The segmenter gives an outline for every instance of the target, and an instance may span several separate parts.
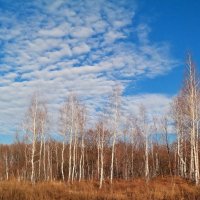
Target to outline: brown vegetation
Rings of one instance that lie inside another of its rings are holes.
[[[15,180],[5,181],[0,182],[0,200],[43,200],[56,199],[63,200],[68,199],[75,200],[82,199],[80,200],[88,199],[92,200],[96,199],[101,200],[105,199],[110,200],[123,200],[127,199],[144,200],[148,199],[151,200],[158,200],[165,199],[169,200],[182,199],[200,199],[200,188],[191,184],[180,178],[176,177],[165,177],[163,178],[159,177],[149,181],[148,183],[143,179],[138,179],[130,181],[119,181],[115,180],[112,186],[108,181],[103,185],[102,189],[99,189],[99,182],[83,182],[74,182],[74,184],[70,184],[61,182],[40,182],[33,185],[29,182],[19,182]]]

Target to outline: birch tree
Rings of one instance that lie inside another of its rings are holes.
[[[68,182],[73,180],[77,177],[77,173],[78,165],[77,167],[78,151],[78,140],[79,134],[81,131],[82,137],[82,146],[81,161],[78,163],[82,166],[80,167],[82,168],[83,162],[82,164],[84,157],[84,135],[83,130],[84,132],[85,115],[83,107],[81,107],[77,98],[73,93],[70,93],[66,101],[60,110],[61,127],[61,133],[63,136],[62,149],[61,158],[62,156],[61,167],[62,179],[64,180],[65,179],[64,174],[64,158],[65,144],[67,137],[68,139],[69,146],[68,153]]]
[[[80,140],[81,152],[79,163],[79,182],[82,179],[84,179],[84,173],[85,175],[84,171],[86,170],[84,170],[85,154],[85,131],[86,115],[86,110],[84,106],[80,106],[78,114],[79,114],[78,118],[79,124]]]
[[[38,170],[39,168],[39,175],[38,173],[39,179],[41,179],[41,173],[42,163],[43,165],[43,177],[45,181],[46,179],[46,133],[47,129],[48,113],[47,108],[44,102],[41,102],[41,105],[38,113],[39,127],[39,132],[40,142],[39,159],[39,165]]]
[[[119,126],[120,119],[120,112],[121,96],[121,92],[122,92],[120,87],[119,86],[115,86],[113,89],[111,99],[111,125],[112,143],[111,157],[110,174],[110,181],[112,185],[113,179],[114,164],[115,148],[116,140],[118,133],[119,135],[119,131],[120,125]]]
[[[64,158],[65,144],[68,131],[68,104],[66,103],[61,107],[60,112],[60,127],[61,125],[60,134],[61,134],[63,138],[62,142],[61,159],[61,172],[63,182],[65,180],[64,169],[64,164],[65,160]]]
[[[167,116],[163,116],[165,117],[161,118],[161,122],[160,120],[161,126],[161,130],[163,131],[165,144],[166,144],[168,159],[168,165],[170,174],[172,177],[172,164],[170,154],[169,139],[168,127],[169,125],[169,120]]]
[[[186,158],[184,161],[183,154],[183,141],[184,131],[188,133],[188,135],[190,142],[190,155],[189,174],[189,178],[199,185],[199,149],[198,145],[199,139],[199,126],[200,114],[199,110],[200,106],[199,102],[200,96],[199,80],[197,76],[196,68],[192,60],[191,55],[188,55],[187,62],[185,79],[183,87],[179,95],[174,102],[174,106],[175,110],[174,117],[176,123],[176,127],[178,134],[178,157],[179,167],[182,175],[186,174]]]
[[[145,153],[144,158],[145,156],[145,168],[144,172],[145,174],[145,178],[148,183],[149,179],[149,135],[150,129],[148,120],[146,110],[144,106],[145,105],[141,105],[139,109],[140,109],[139,124],[140,129],[141,133],[144,138]]]
[[[199,85],[199,81],[197,77],[196,67],[195,66],[190,55],[188,56],[187,65],[187,71],[186,75],[184,89],[183,87],[183,92],[185,99],[186,106],[188,109],[186,113],[189,121],[190,127],[189,125],[190,139],[190,147],[191,145],[190,152],[190,179],[195,181],[196,184],[199,184],[199,156],[198,151],[199,153],[198,146],[198,141],[199,135],[198,137],[199,123],[200,118],[199,113],[199,96],[200,92]]]
[[[103,119],[100,119],[96,126],[97,138],[97,144],[98,156],[97,160],[98,164],[97,168],[99,175],[98,173],[99,183],[99,187],[101,190],[103,182],[104,178],[104,154],[105,154],[104,150],[106,142],[108,138],[108,132],[106,128],[106,122],[105,118],[101,118]]]
[[[35,183],[36,177],[36,171],[35,166],[36,158],[35,160],[36,152],[36,145],[42,129],[42,131],[43,133],[44,129],[44,122],[46,119],[45,114],[46,116],[46,110],[45,105],[42,101],[37,94],[34,94],[31,100],[31,101],[30,105],[26,114],[25,121],[25,129],[30,142],[31,142],[31,176],[30,178],[32,183]]]
[[[186,145],[187,139],[186,135],[187,131],[187,122],[184,115],[184,108],[185,104],[184,99],[182,96],[182,93],[181,93],[173,100],[172,107],[172,116],[175,123],[175,128],[177,136],[177,173],[178,171],[177,175],[187,178],[187,154]]]

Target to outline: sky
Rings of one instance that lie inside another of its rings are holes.
[[[168,113],[170,103],[181,87],[187,52],[192,53],[196,65],[200,64],[199,50],[200,20],[200,2],[188,0],[96,0],[7,0],[0,0],[0,111],[0,141],[5,144],[12,141],[16,132],[22,129],[21,125],[32,95],[36,91],[40,93],[48,104],[53,124],[57,124],[58,111],[70,91],[75,92],[87,107],[90,122],[98,115],[98,110],[103,107],[108,96],[116,84],[121,86],[123,93],[122,100],[124,113],[137,113],[138,105],[143,104],[149,113],[160,115]],[[52,128],[56,133],[56,125]]]

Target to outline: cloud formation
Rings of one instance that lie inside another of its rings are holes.
[[[56,112],[69,91],[75,91],[84,101],[88,105],[91,117],[94,114],[97,106],[103,105],[104,99],[111,91],[116,82],[121,85],[124,90],[134,81],[142,77],[148,77],[152,78],[166,73],[175,67],[177,63],[169,54],[169,46],[165,43],[154,43],[149,40],[148,36],[150,29],[147,24],[135,22],[135,15],[137,15],[136,2],[126,0],[117,2],[115,1],[99,0],[95,1],[86,0],[64,1],[60,0],[54,1],[45,0],[27,1],[21,1],[7,0],[0,9],[0,20],[3,24],[0,28],[0,108],[1,111],[0,116],[1,122],[0,133],[13,133],[16,129],[22,119],[31,95],[34,91],[39,90],[47,100],[51,109]],[[128,95],[123,97],[123,101],[126,102],[124,108],[130,110],[130,108],[135,109],[131,102],[141,98],[147,106],[151,107],[155,106],[155,110],[168,104],[170,99],[166,95],[146,94],[143,96],[133,96],[133,92],[129,90]],[[161,103],[157,104],[152,98],[156,98]]]

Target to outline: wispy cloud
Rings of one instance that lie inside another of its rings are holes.
[[[28,104],[29,97],[34,91],[39,89],[47,99],[50,105],[55,111],[66,96],[68,91],[74,91],[83,98],[90,109],[91,113],[94,113],[97,104],[103,105],[103,99],[111,90],[113,85],[117,82],[125,89],[133,81],[140,77],[154,77],[166,73],[176,66],[176,61],[170,57],[168,45],[163,43],[153,43],[148,38],[148,34],[150,30],[147,24],[135,23],[135,15],[137,15],[136,2],[123,0],[119,2],[102,0],[92,1],[87,0],[81,1],[54,1],[40,0],[29,2],[25,2],[10,0],[0,9],[0,20],[3,24],[0,28],[0,70],[0,107],[1,111],[0,116],[1,122],[0,133],[11,133],[23,117],[24,111]],[[129,95],[123,97],[125,102],[132,102],[133,99],[140,98],[132,96],[132,92],[129,90]],[[162,100],[163,104],[167,104],[169,99],[168,97],[153,94],[156,98]],[[152,96],[146,95],[144,99],[148,102]]]

